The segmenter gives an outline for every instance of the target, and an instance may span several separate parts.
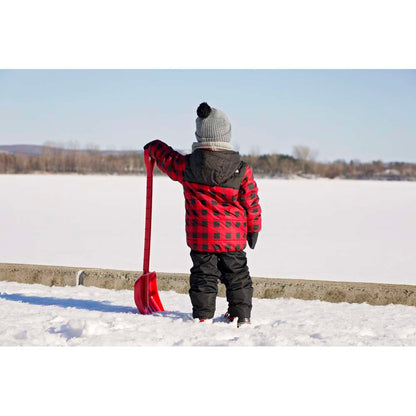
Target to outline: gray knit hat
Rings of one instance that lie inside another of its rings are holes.
[[[192,144],[192,151],[201,148],[216,150],[234,150],[230,143],[231,137],[231,125],[226,114],[220,110],[215,108],[211,108],[206,102],[200,104],[197,110],[196,127],[195,135],[198,142]]]

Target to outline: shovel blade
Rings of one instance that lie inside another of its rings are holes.
[[[138,309],[141,314],[151,314],[160,311],[164,311],[164,309],[158,294],[156,272],[149,272],[144,274],[135,282],[134,289],[134,293],[135,303]]]

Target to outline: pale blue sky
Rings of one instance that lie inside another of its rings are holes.
[[[75,140],[81,148],[93,144],[103,149],[136,149],[158,137],[177,149],[189,149],[194,139],[196,108],[202,100],[226,112],[232,124],[232,143],[243,153],[254,151],[258,153],[277,152],[291,154],[294,145],[305,145],[317,150],[319,160],[349,159],[416,162],[416,70],[0,70],[0,144],[42,144],[48,141],[64,144]]]

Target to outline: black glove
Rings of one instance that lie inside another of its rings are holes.
[[[258,235],[258,233],[256,232],[249,232],[247,235],[247,240],[250,248],[253,249],[254,249],[257,241]]]

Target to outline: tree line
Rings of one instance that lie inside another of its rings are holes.
[[[410,180],[416,180],[416,164],[401,162],[387,162],[377,161],[367,162],[338,160],[331,162],[319,162],[315,160],[315,154],[307,146],[296,146],[292,155],[276,154],[255,155],[257,154],[242,155],[242,159],[249,163],[257,177],[274,177],[289,178],[297,176],[311,178],[315,177],[332,178],[359,179]],[[45,146],[41,154],[36,155],[0,153],[0,174],[39,173],[107,174],[131,175],[138,174],[145,174],[145,168],[142,153],[137,151],[106,153],[96,149],[82,150],[63,149]],[[155,174],[161,173],[156,169]]]

